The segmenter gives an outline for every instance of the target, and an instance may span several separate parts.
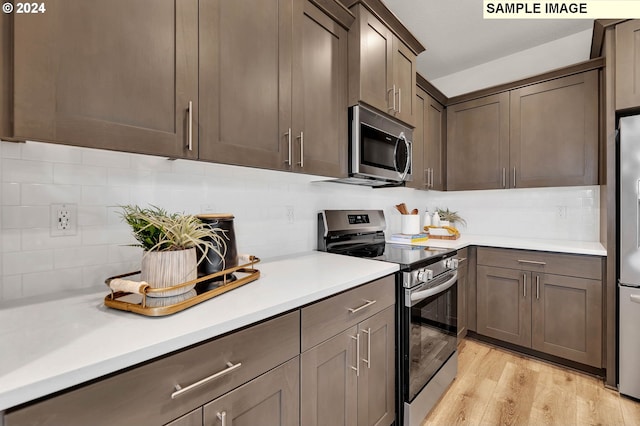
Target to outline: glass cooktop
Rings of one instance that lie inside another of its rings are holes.
[[[354,243],[344,244],[337,247],[333,247],[329,251],[333,253],[373,259],[398,264],[401,270],[423,267],[442,259],[453,256],[456,251],[451,249],[403,244],[397,244],[380,242],[376,243],[361,243]]]

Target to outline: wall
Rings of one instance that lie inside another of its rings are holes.
[[[446,76],[434,80],[430,82],[447,96],[451,97],[535,75],[552,70],[588,60],[590,56],[590,49],[592,30],[587,30],[538,46]]]
[[[526,238],[553,238],[598,241],[599,187],[502,190],[452,193],[419,191],[405,188],[374,189],[319,181],[320,177],[182,160],[172,161],[158,157],[31,142],[20,144],[1,142],[0,147],[1,200],[0,209],[0,245],[2,249],[0,265],[0,300],[12,300],[88,287],[104,288],[104,278],[139,269],[141,250],[127,245],[134,242],[127,227],[118,217],[119,204],[159,205],[169,210],[189,213],[212,212],[229,212],[235,215],[235,228],[240,252],[256,255],[264,259],[314,249],[316,245],[317,213],[320,209],[384,208],[389,232],[399,232],[399,215],[392,207],[403,201],[411,208],[447,207],[458,211],[468,222],[465,233],[502,235]],[[50,232],[50,203],[73,203],[78,207],[78,230],[75,236],[51,237]],[[566,218],[558,218],[558,207],[566,208]],[[294,214],[291,222],[287,213],[291,208]]]

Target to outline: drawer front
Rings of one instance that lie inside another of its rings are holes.
[[[61,425],[70,426],[131,424],[140,425],[153,425],[164,424],[208,402],[299,354],[299,312],[296,311],[149,363],[6,414],[4,426],[45,425]],[[215,374],[227,371],[221,375],[176,396],[176,384],[183,389]]]
[[[391,275],[340,294],[301,309],[302,351],[306,350],[322,342],[378,312],[395,303],[395,275]]]
[[[598,256],[580,255],[509,249],[479,247],[477,250],[477,265],[491,266],[545,273],[602,280],[602,258]]]

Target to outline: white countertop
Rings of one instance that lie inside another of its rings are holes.
[[[398,266],[394,264],[319,252],[310,252],[257,264],[261,274],[261,279],[173,315],[155,318],[107,308],[102,304],[108,290],[20,306],[0,306],[0,412],[14,406],[154,358],[296,308],[361,284],[397,272]]]
[[[473,235],[461,234],[460,238],[456,240],[446,240],[430,238],[429,240],[415,244],[415,245],[459,249],[469,246],[481,246],[520,249],[555,252],[602,256],[606,256],[607,252],[603,245],[598,242],[590,242],[565,240],[538,239],[505,237],[482,235]]]

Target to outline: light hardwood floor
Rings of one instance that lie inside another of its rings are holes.
[[[605,388],[601,380],[547,363],[515,354],[475,340],[466,339],[459,345],[459,364],[457,377],[449,389],[424,422],[422,426],[477,425],[557,425],[561,426],[584,425],[627,425],[640,426],[640,403],[621,396],[616,392]]]

